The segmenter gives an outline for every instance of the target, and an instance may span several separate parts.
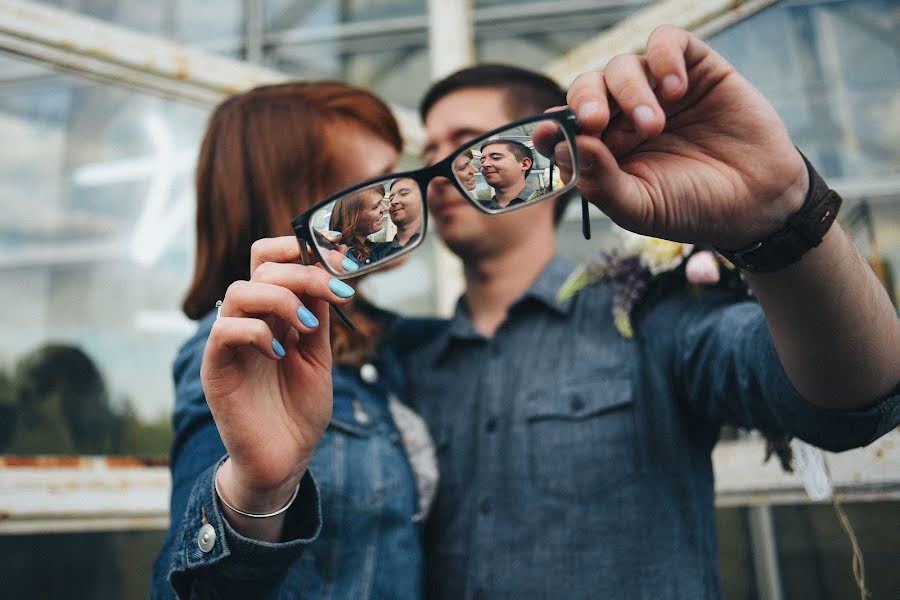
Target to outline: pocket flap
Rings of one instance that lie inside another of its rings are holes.
[[[526,418],[530,420],[549,419],[582,419],[600,413],[631,404],[633,400],[631,382],[627,376],[586,382],[563,384],[558,388],[545,388],[530,395],[525,404]]]
[[[329,426],[343,432],[358,436],[365,437],[372,436],[376,420],[373,415],[368,414],[364,417],[365,421],[361,422],[357,417],[356,411],[353,406],[353,399],[352,390],[340,390],[336,387],[334,393],[334,398],[332,410],[332,416]]]

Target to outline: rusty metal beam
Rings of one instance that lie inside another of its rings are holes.
[[[17,0],[0,0],[0,50],[86,77],[144,92],[208,106],[215,105],[226,96],[263,84],[298,78],[292,75],[246,62],[231,59],[177,43],[161,37],[139,32],[41,4]],[[417,113],[404,107],[392,106],[407,144],[407,151],[416,154],[421,146],[423,136]]]
[[[143,464],[139,461],[109,457],[82,457],[34,458],[0,457],[0,534],[10,534],[139,529],[163,529],[167,527],[170,489],[169,471],[165,466]],[[719,443],[713,454],[716,482],[716,503],[718,507],[805,504],[810,503],[798,474],[784,473],[775,459],[763,464],[764,441],[756,439]],[[837,454],[824,453],[838,497],[845,502],[900,500],[900,432],[896,430],[867,447]]]
[[[662,24],[673,24],[693,32],[701,37],[707,37],[778,1],[774,0],[665,0],[633,14],[591,40],[587,41],[557,60],[544,67],[543,71],[567,88],[581,72],[602,70],[608,60],[617,54],[644,51],[646,42],[653,29]]]

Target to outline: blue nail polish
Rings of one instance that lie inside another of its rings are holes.
[[[345,283],[337,279],[331,279],[329,282],[329,287],[333,293],[342,298],[348,298],[354,295],[355,291],[354,289]]]
[[[285,350],[282,345],[278,340],[273,338],[272,343],[272,347],[276,354],[280,357],[285,357]]]
[[[314,328],[318,326],[319,322],[317,318],[304,306],[300,306],[297,310],[298,317],[302,323],[306,326],[310,328]]]
[[[359,269],[359,265],[354,261],[348,257],[342,261],[341,265],[345,271],[351,273],[356,271]]]
[[[329,231],[329,235],[332,237],[337,238],[343,237],[342,236],[341,232],[337,231]]]

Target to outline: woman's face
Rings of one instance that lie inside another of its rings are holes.
[[[386,209],[383,194],[378,191],[380,188],[370,188],[361,194],[360,214],[358,223],[360,228],[365,231],[367,235],[374,233],[382,229],[383,225],[383,219]]]
[[[336,151],[336,180],[330,194],[370,178],[391,173],[396,170],[396,163],[400,155],[390,144],[370,131],[352,123],[339,123],[329,131],[337,138],[344,141]]]

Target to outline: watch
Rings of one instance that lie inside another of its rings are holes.
[[[801,153],[809,174],[809,187],[804,202],[798,211],[788,217],[787,221],[780,229],[764,239],[755,242],[736,250],[715,249],[724,257],[740,269],[752,273],[769,273],[778,271],[798,261],[806,252],[820,244],[825,234],[834,222],[842,201],[841,197],[829,187],[803,154]]]

